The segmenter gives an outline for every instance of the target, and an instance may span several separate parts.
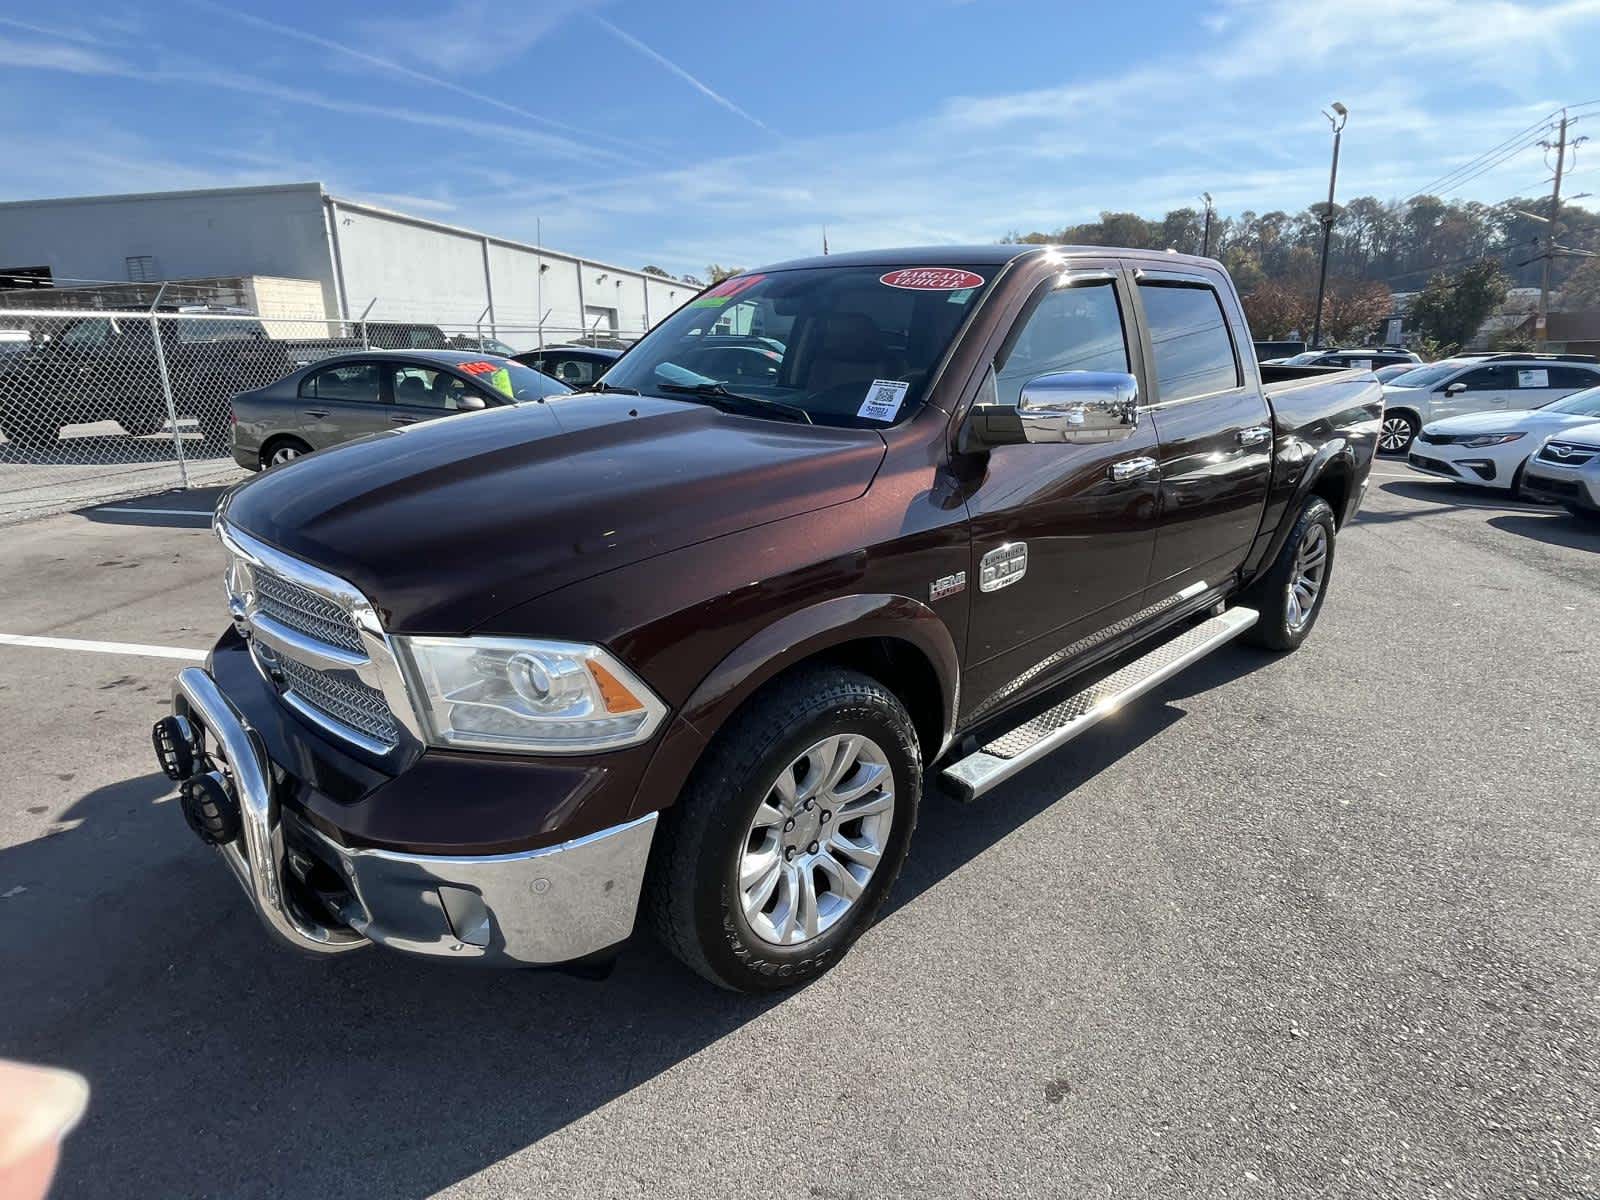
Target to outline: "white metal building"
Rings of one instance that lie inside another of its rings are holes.
[[[227,276],[271,276],[318,281],[328,317],[428,322],[499,329],[639,333],[693,296],[693,285],[328,195],[320,182],[266,186],[52,199],[0,203],[0,272],[44,266],[56,280],[166,280]]]

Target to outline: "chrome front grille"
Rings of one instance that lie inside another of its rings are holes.
[[[348,611],[336,602],[271,571],[257,568],[254,573],[256,606],[260,611],[296,631],[316,640],[359,654],[363,649],[361,639]]]
[[[1542,448],[1538,456],[1539,460],[1566,466],[1578,466],[1586,464],[1600,453],[1600,448],[1569,442],[1551,441]]]
[[[382,693],[348,674],[322,671],[282,655],[277,662],[288,694],[321,713],[389,747],[398,743],[399,731],[390,709]]]
[[[357,589],[334,576],[291,557],[224,524],[218,530],[232,558],[227,578],[231,610],[257,665],[287,706],[329,733],[370,753],[385,754],[399,746],[406,733],[416,734],[398,664],[369,603]]]

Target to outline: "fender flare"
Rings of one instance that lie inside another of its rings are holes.
[[[684,702],[640,780],[632,816],[672,805],[701,753],[726,722],[751,695],[782,672],[833,647],[868,637],[905,642],[928,662],[940,684],[940,742],[927,757],[930,762],[951,742],[959,697],[960,657],[947,624],[924,603],[900,594],[863,594],[833,598],[802,608],[761,629],[718,662]]]
[[[1282,514],[1265,551],[1255,563],[1247,583],[1251,583],[1269,568],[1281,551],[1300,508],[1322,478],[1336,466],[1348,470],[1352,483],[1351,495],[1346,499],[1346,511],[1359,494],[1361,475],[1357,458],[1348,439],[1340,436],[1323,443],[1306,463],[1292,493],[1286,501]],[[1342,527],[1346,513],[1336,513],[1336,521]]]

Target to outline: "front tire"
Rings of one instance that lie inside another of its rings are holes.
[[[1259,621],[1244,634],[1245,639],[1264,648],[1286,653],[1299,647],[1314,627],[1327,593],[1333,565],[1336,529],[1333,511],[1324,498],[1312,496],[1305,503],[1271,568],[1242,595],[1243,603],[1260,611]]]
[[[1420,424],[1416,416],[1404,410],[1399,410],[1392,412],[1386,412],[1382,420],[1377,447],[1380,453],[1395,455],[1406,455],[1420,430]]]
[[[664,813],[646,880],[643,911],[659,938],[684,963],[720,987],[747,992],[773,991],[806,982],[830,968],[871,924],[902,866],[918,812],[922,765],[915,727],[900,701],[878,681],[852,671],[819,667],[792,674],[758,695],[718,736],[693,774],[676,806]]]

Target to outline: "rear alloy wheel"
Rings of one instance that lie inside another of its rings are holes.
[[[309,453],[311,448],[306,444],[295,439],[280,439],[263,450],[261,458],[263,470],[283,465]]]
[[[1406,412],[1385,413],[1382,423],[1378,443],[1379,452],[1389,454],[1403,454],[1407,452],[1419,431],[1417,420]]]
[[[1321,497],[1313,496],[1306,501],[1272,567],[1240,597],[1243,603],[1260,611],[1258,622],[1244,635],[1247,640],[1266,648],[1281,651],[1294,650],[1310,635],[1325,598],[1334,558],[1335,524],[1332,508]]]
[[[920,750],[914,725],[897,696],[871,677],[833,667],[798,671],[757,694],[714,740],[675,805],[661,814],[641,911],[665,945],[686,964],[719,986],[752,993],[801,984],[827,970],[870,925],[899,872],[915,825],[921,782]]]

